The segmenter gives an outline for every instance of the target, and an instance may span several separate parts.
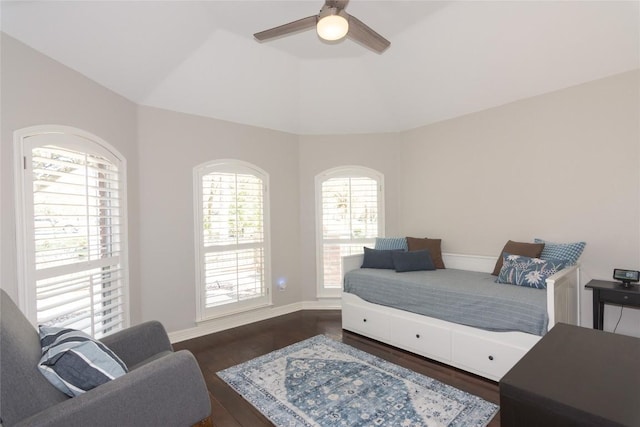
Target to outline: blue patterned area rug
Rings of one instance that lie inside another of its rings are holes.
[[[277,426],[391,426],[395,427],[440,426],[463,427],[486,426],[498,410],[498,406],[482,399],[324,336],[319,335],[219,372],[217,374]]]

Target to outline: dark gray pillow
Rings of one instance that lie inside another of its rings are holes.
[[[420,271],[427,270],[436,270],[434,263],[428,250],[418,250],[420,251],[404,252],[392,252],[392,259],[396,272]]]
[[[392,253],[397,252],[402,252],[395,250],[377,250],[365,247],[364,248],[364,256],[363,263],[361,268],[386,269],[394,269],[394,265],[392,255]]]

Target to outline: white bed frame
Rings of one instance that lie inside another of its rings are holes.
[[[343,291],[342,298],[342,328],[481,376],[498,382],[541,337],[523,332],[494,332],[467,326],[380,305],[367,302],[355,295]],[[561,271],[547,279],[547,308],[549,319],[549,330],[558,322],[579,325],[580,302],[579,297],[579,266],[572,266]],[[482,256],[451,254],[445,253],[442,257],[447,268],[492,273],[497,258]],[[364,255],[350,255],[342,258],[343,273],[360,268]]]

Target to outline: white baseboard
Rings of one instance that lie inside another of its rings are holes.
[[[198,322],[196,327],[168,333],[171,343],[174,343],[241,326],[302,310],[332,310],[341,308],[341,298],[328,298],[315,301],[305,301],[277,307],[272,306],[237,314],[209,320]]]
[[[342,306],[341,302],[341,298],[324,298],[314,301],[302,301],[302,310],[339,310]]]

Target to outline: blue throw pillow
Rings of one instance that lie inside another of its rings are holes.
[[[386,269],[394,269],[394,265],[392,255],[394,251],[388,250],[378,250],[364,247],[364,256],[363,263],[361,268]]]
[[[505,253],[503,256],[503,265],[498,276],[497,282],[502,283],[541,289],[546,289],[546,279],[564,268],[568,265],[566,260],[543,260],[539,258],[533,258],[517,255],[513,255]]]
[[[572,265],[576,264],[586,245],[586,242],[564,243],[555,243],[536,238],[534,243],[544,243],[545,245],[541,254],[540,258],[544,260],[558,259],[568,260],[568,265]]]
[[[435,266],[428,250],[419,250],[410,252],[396,251],[392,252],[392,258],[396,272],[420,271],[429,270],[436,270]]]
[[[407,241],[405,237],[377,237],[376,239],[374,248],[377,250],[402,250],[407,251],[408,249]]]
[[[51,384],[70,397],[74,397],[120,376],[129,371],[123,361],[105,345],[81,331],[65,328],[40,326],[40,338],[42,350],[42,357],[38,365],[39,370]]]

